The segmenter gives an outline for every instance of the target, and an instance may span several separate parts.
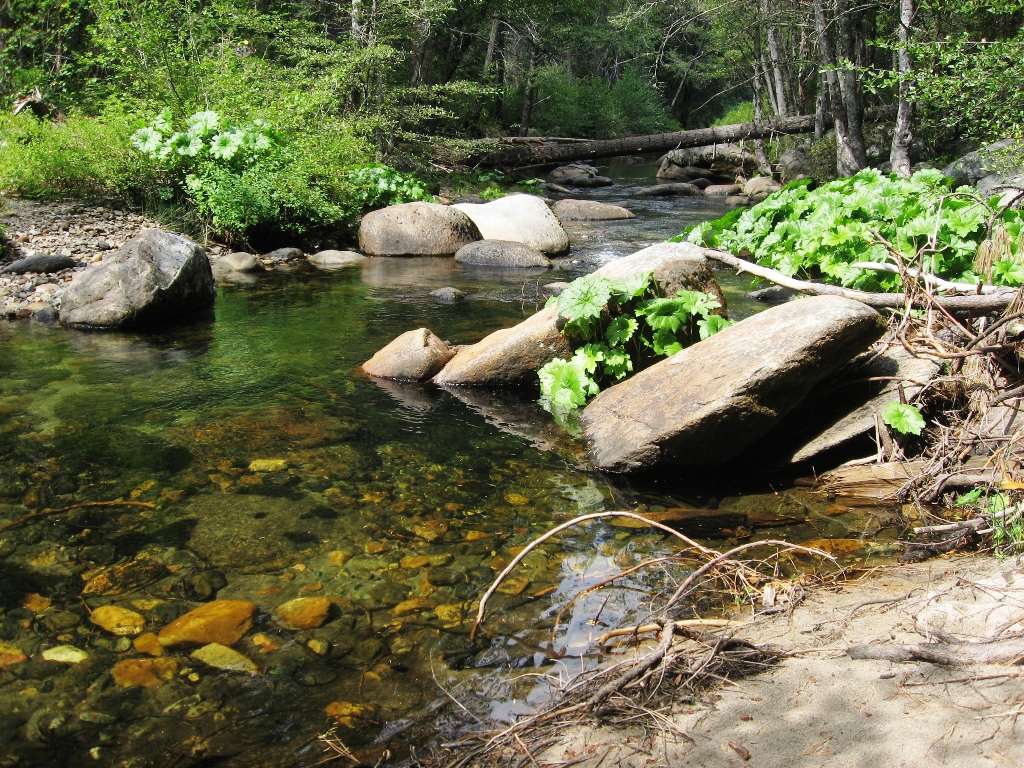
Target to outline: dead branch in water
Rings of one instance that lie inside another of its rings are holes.
[[[29,513],[20,518],[0,526],[0,532],[15,528],[25,524],[35,519],[58,514],[78,509],[98,507],[127,506],[140,507],[150,509],[156,509],[156,505],[148,502],[128,501],[107,501],[105,502],[87,502],[56,509],[44,509]]]

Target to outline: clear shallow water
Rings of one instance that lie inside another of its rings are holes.
[[[503,593],[496,594],[481,640],[470,645],[468,633],[474,602],[518,549],[557,523],[586,512],[627,507],[657,511],[682,504],[807,519],[785,532],[794,539],[861,536],[880,527],[871,517],[837,513],[822,499],[797,491],[742,495],[734,488],[698,491],[627,487],[581,469],[581,447],[558,430],[526,393],[446,392],[433,387],[376,382],[360,374],[357,366],[401,331],[425,325],[452,343],[470,343],[535,311],[539,284],[574,276],[678,232],[683,224],[723,212],[707,201],[637,202],[638,220],[573,230],[574,250],[564,269],[531,274],[461,268],[449,259],[381,259],[331,273],[305,268],[220,290],[212,319],[150,335],[83,333],[27,323],[0,324],[0,524],[36,509],[126,498],[155,506],[75,509],[0,533],[0,639],[30,658],[0,671],[0,745],[1,765],[312,766],[324,757],[316,736],[333,726],[348,746],[370,762],[387,746],[398,756],[467,721],[438,687],[442,684],[479,717],[509,718],[545,694],[534,678],[512,679],[529,669],[565,675],[594,660],[591,637],[647,609],[647,590],[662,587],[668,574],[639,575],[602,607],[606,594],[578,601],[552,633],[555,615],[580,588],[675,546],[661,534],[597,523],[575,531],[531,554]],[[139,656],[128,641],[92,626],[87,612],[108,603],[137,611],[156,630],[214,594],[255,601],[260,610],[256,625],[235,647],[262,668],[258,676],[216,671],[180,652],[171,653],[178,669],[158,686],[122,688],[110,679],[114,664]],[[334,602],[329,622],[317,629],[287,630],[272,615],[277,605],[300,596],[326,596]],[[74,666],[40,659],[42,650],[59,645],[77,646],[90,656]],[[754,310],[742,297],[748,282],[724,279],[735,317]],[[470,295],[462,305],[437,305],[426,294],[448,284]],[[654,175],[648,166],[621,166],[627,184]],[[251,470],[258,459],[279,460],[276,470]],[[711,534],[714,545],[745,532],[728,530]],[[594,196],[615,200],[616,186]]]

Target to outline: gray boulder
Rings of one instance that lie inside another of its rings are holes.
[[[1024,165],[1024,140],[1004,139],[969,153],[952,162],[943,169],[943,174],[954,179],[961,185],[974,185],[984,178],[994,173],[1012,175],[1013,171]]]
[[[598,175],[597,169],[587,164],[579,163],[559,167],[549,173],[547,179],[550,183],[563,186],[586,187],[600,187],[613,185],[613,181],[609,178]]]
[[[244,252],[232,252],[216,260],[213,265],[215,272],[219,269],[230,272],[239,272],[243,273],[264,271],[264,267],[262,263],[251,254]]]
[[[784,151],[777,162],[781,181],[785,184],[798,180],[813,177],[813,164],[806,153],[798,149],[792,149]]]
[[[556,201],[552,207],[553,212],[560,221],[589,221],[635,219],[635,214],[623,207],[595,201],[570,199]]]
[[[290,247],[286,247],[276,249],[264,255],[264,259],[270,260],[276,264],[295,260],[303,258],[303,253],[301,249]]]
[[[408,381],[423,381],[429,379],[439,372],[454,355],[453,350],[442,340],[426,328],[420,328],[402,334],[380,350],[361,367],[369,376]]]
[[[667,183],[639,189],[634,193],[638,196],[649,197],[682,196],[699,196],[703,193],[700,187],[690,183]]]
[[[667,162],[681,167],[692,166],[709,169],[718,173],[734,173],[751,174],[757,169],[757,161],[753,154],[735,144],[721,144],[673,150],[665,154],[659,161],[659,167],[664,168]]]
[[[552,266],[550,260],[539,250],[520,242],[487,239],[463,246],[455,255],[455,262],[469,265],[520,268],[548,268]]]
[[[720,464],[739,454],[796,408],[816,383],[871,345],[884,331],[885,323],[879,314],[862,303],[840,297],[819,296],[785,304],[748,318],[602,392],[584,411],[580,419],[595,467],[611,472],[633,472],[659,467]]]
[[[1019,209],[1024,198],[1024,167],[1005,173],[997,173],[991,174],[979,180],[977,184],[977,188],[980,195],[985,198],[999,197],[998,207],[1003,207],[1012,204]]]
[[[743,188],[739,185],[734,184],[732,185],[710,185],[703,191],[706,196],[723,197],[729,197],[741,195]]]
[[[443,287],[430,292],[429,296],[439,303],[456,303],[465,300],[465,293],[457,288],[451,287]]]
[[[37,254],[16,261],[3,268],[0,273],[14,274],[43,273],[47,274],[75,267],[77,263],[74,259],[65,256],[42,254]]]
[[[548,255],[563,255],[569,251],[569,239],[561,224],[542,199],[532,195],[514,194],[483,204],[459,204],[451,206],[469,217],[480,233],[482,239],[518,242],[532,247]]]
[[[455,207],[423,202],[414,202],[389,207],[368,213],[362,219],[359,230],[359,249],[369,256],[446,256],[454,254],[461,247],[482,237],[477,227],[465,213]]]
[[[330,269],[343,267],[358,263],[365,260],[365,256],[351,251],[329,250],[323,250],[307,257],[308,261],[318,267],[326,269]]]
[[[759,201],[764,199],[769,195],[781,189],[781,185],[770,177],[759,176],[751,179],[743,185],[742,193],[748,197],[755,198]]]
[[[155,229],[146,229],[127,243],[113,256],[77,275],[64,294],[60,316],[61,324],[86,328],[112,328],[145,326],[182,316],[210,306],[214,301],[216,290],[210,265],[203,248],[187,238]]]
[[[555,357],[569,358],[573,353],[572,344],[560,333],[565,321],[559,317],[557,307],[547,307],[514,327],[497,331],[475,344],[462,347],[434,379],[435,383],[447,386],[513,386],[531,382],[540,368]],[[650,272],[666,294],[671,295],[683,288],[705,290],[721,297],[702,249],[690,243],[661,243],[606,265],[593,274],[603,277],[617,279]]]

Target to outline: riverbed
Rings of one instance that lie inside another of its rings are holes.
[[[426,326],[452,344],[465,344],[520,321],[544,305],[546,283],[575,277],[729,210],[711,199],[634,199],[629,190],[653,183],[653,165],[617,160],[605,171],[617,184],[579,196],[628,203],[637,219],[570,225],[572,251],[550,271],[495,270],[459,266],[451,259],[369,259],[355,267],[323,272],[305,264],[221,287],[211,317],[151,334],[84,333],[26,320],[0,326],[0,525],[42,508],[72,508],[0,532],[0,641],[28,658],[0,672],[0,766],[314,766],[325,757],[320,735],[332,730],[359,758],[372,764],[388,750],[395,761],[453,735],[470,721],[504,721],[534,705],[548,690],[532,673],[566,675],[598,660],[594,636],[645,613],[650,594],[674,578],[670,572],[634,576],[615,591],[576,602],[555,627],[555,618],[573,595],[617,570],[677,550],[663,533],[597,522],[550,542],[531,553],[495,597],[480,640],[468,639],[476,602],[499,570],[540,533],[579,514],[616,509],[659,512],[680,506],[797,519],[784,530],[720,530],[705,539],[712,547],[770,534],[798,541],[836,540],[835,550],[853,565],[879,561],[893,533],[873,514],[843,509],[807,489],[751,481],[740,467],[734,481],[709,486],[698,476],[638,487],[587,470],[583,446],[562,431],[535,402],[536,391],[492,393],[373,381],[358,366],[402,331]],[[177,651],[175,672],[151,687],[121,687],[110,676],[116,663],[141,656],[131,641],[94,626],[89,613],[107,603],[135,611],[155,630],[212,598],[252,600],[259,608],[255,626],[233,647],[258,665],[259,674],[220,671]],[[273,612],[288,599],[313,596],[332,600],[330,619],[318,629],[287,630]],[[765,307],[746,297],[751,281],[724,272],[719,275],[735,320]],[[42,651],[60,645],[84,651],[77,663],[42,659]],[[448,285],[466,293],[463,303],[439,304],[428,293]],[[136,506],[81,506],[116,499]]]

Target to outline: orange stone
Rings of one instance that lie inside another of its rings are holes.
[[[175,658],[154,658],[152,659],[130,659],[119,662],[111,671],[112,678],[116,685],[123,688],[140,687],[149,688],[159,686],[175,677],[178,673],[179,663]]]
[[[401,602],[393,608],[393,614],[397,617],[399,617],[424,610],[429,610],[435,608],[437,604],[434,600],[423,597],[417,597]]]
[[[275,615],[285,626],[291,629],[307,629],[319,627],[324,624],[329,615],[332,604],[328,598],[320,597],[301,597],[286,602],[275,608]]]
[[[423,555],[412,555],[404,558],[400,561],[400,566],[404,569],[420,569],[430,564],[430,557]]]
[[[163,656],[165,650],[154,633],[149,632],[141,635],[133,639],[133,646],[136,651],[142,653],[155,657]]]
[[[52,604],[52,600],[35,593],[30,593],[25,596],[22,603],[22,607],[35,613],[39,613],[49,608]]]
[[[132,610],[112,605],[107,605],[96,608],[89,617],[93,624],[117,636],[133,637],[140,634],[146,628],[146,620],[142,615]]]
[[[487,538],[491,535],[483,531],[471,530],[466,532],[465,540],[469,542]]]
[[[26,661],[27,657],[20,649],[13,645],[0,641],[0,669],[5,669],[15,664]]]
[[[256,608],[254,603],[244,600],[215,600],[183,615],[163,628],[158,635],[160,643],[165,647],[171,647],[187,645],[206,645],[210,643],[217,643],[229,646],[237,641],[251,628]]]

